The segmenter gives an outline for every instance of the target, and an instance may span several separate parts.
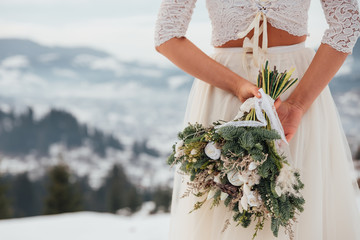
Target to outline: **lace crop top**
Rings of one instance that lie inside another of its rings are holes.
[[[230,40],[235,40],[243,36],[250,30],[255,18],[261,14],[264,20],[266,19],[273,27],[284,30],[293,35],[300,36],[308,34],[307,29],[307,22],[310,0],[206,0],[208,10],[212,25],[212,46],[219,46]],[[329,45],[338,51],[351,53],[356,41],[360,34],[360,19],[359,8],[357,0],[320,0],[329,27],[325,32],[321,41]],[[185,36],[195,5],[196,0],[162,0],[155,29],[155,45],[158,46],[170,39],[174,37],[181,37]]]

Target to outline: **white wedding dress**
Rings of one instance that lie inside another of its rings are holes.
[[[356,203],[358,192],[350,150],[342,128],[338,113],[329,89],[327,86],[317,98],[303,117],[297,132],[289,144],[293,166],[299,169],[305,186],[303,194],[306,201],[304,212],[300,214],[294,227],[296,240],[360,240],[360,212]],[[268,48],[265,41],[260,49],[257,43],[259,35],[266,34],[266,30],[259,20],[267,21],[274,26],[300,36],[306,34],[308,4],[309,0],[256,1],[250,0],[208,0],[208,7],[213,26],[213,45],[216,46],[245,34],[255,27],[255,36],[244,43],[244,48],[216,48],[211,57],[231,70],[255,84],[260,64],[269,59],[271,69],[274,65],[281,71],[295,67],[294,77],[301,79],[315,55],[315,50],[304,47],[304,43],[293,45]],[[174,186],[171,213],[171,226],[169,240],[250,240],[254,231],[253,224],[245,229],[233,222],[226,231],[222,231],[226,219],[232,219],[232,213],[223,204],[210,210],[210,201],[197,210],[189,214],[198,199],[193,196],[181,198],[187,187],[188,177],[180,174],[176,171],[174,178]],[[189,97],[184,120],[184,128],[188,122],[208,125],[219,119],[230,121],[237,115],[241,102],[233,95],[195,78]],[[360,18],[357,0],[344,1],[328,0],[322,2],[330,28],[325,32],[322,42],[331,46],[338,51],[351,52],[356,40],[360,33]],[[190,19],[195,0],[163,0],[156,28],[156,45],[160,45],[173,37],[181,37],[185,35],[187,25]],[[279,239],[289,239],[282,230],[277,238],[273,237],[268,221],[256,239],[262,240]],[[293,85],[281,98],[285,100],[298,85]]]

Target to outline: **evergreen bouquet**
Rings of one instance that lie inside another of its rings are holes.
[[[253,239],[263,227],[266,219],[271,219],[271,229],[274,235],[278,237],[279,227],[283,226],[291,240],[293,236],[292,224],[296,221],[296,215],[303,211],[305,201],[300,192],[304,186],[300,179],[300,173],[292,168],[287,160],[286,154],[281,151],[280,145],[286,141],[281,124],[277,116],[273,103],[277,98],[298,80],[290,77],[294,70],[279,73],[276,68],[270,70],[266,61],[265,67],[262,66],[258,76],[257,84],[262,95],[260,99],[255,97],[247,100],[241,105],[240,110],[234,121],[226,122],[220,120],[207,127],[197,123],[188,125],[183,131],[178,134],[179,141],[173,145],[173,151],[168,160],[168,165],[180,164],[180,171],[190,176],[187,190],[182,197],[186,197],[192,194],[199,198],[191,212],[202,207],[206,201],[211,201],[211,206],[215,207],[222,203],[233,212],[233,219],[239,226],[248,227],[253,220],[256,224]],[[229,218],[224,224],[224,232],[230,223]]]

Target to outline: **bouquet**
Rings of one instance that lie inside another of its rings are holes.
[[[180,164],[180,171],[190,176],[187,190],[182,197],[186,197],[192,194],[199,198],[191,212],[202,207],[206,201],[211,201],[212,208],[224,203],[233,214],[233,219],[239,226],[248,227],[252,221],[256,222],[253,239],[257,236],[258,231],[262,229],[266,220],[270,218],[273,235],[277,237],[281,225],[292,240],[293,236],[292,224],[296,221],[296,215],[303,211],[304,199],[299,191],[305,186],[301,181],[299,172],[291,167],[286,156],[281,150],[280,145],[287,143],[273,104],[277,98],[298,80],[291,78],[292,71],[279,73],[276,68],[270,71],[267,61],[264,68],[263,65],[258,75],[257,84],[262,95],[260,99],[255,97],[247,100],[241,105],[240,110],[234,121],[228,122],[220,120],[207,127],[197,123],[188,125],[183,131],[178,134],[179,141],[173,145],[171,154],[168,159],[168,165]],[[224,232],[230,223],[229,218],[224,224]]]

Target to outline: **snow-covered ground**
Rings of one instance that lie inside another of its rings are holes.
[[[164,240],[168,239],[170,214],[161,214],[149,215],[148,213],[153,207],[153,203],[148,202],[139,212],[130,217],[117,215],[106,213],[86,212],[70,213],[46,216],[29,217],[25,218],[5,220],[0,220],[0,240],[6,240],[83,240],[81,239],[91,240]],[[360,208],[360,198],[358,198],[358,203]]]
[[[47,216],[41,216],[18,219],[4,220],[0,220],[0,240],[22,240],[26,239],[31,240],[101,240],[164,240],[168,239],[169,220],[169,214],[144,215],[140,214],[129,217],[105,213],[85,212],[71,213]]]

